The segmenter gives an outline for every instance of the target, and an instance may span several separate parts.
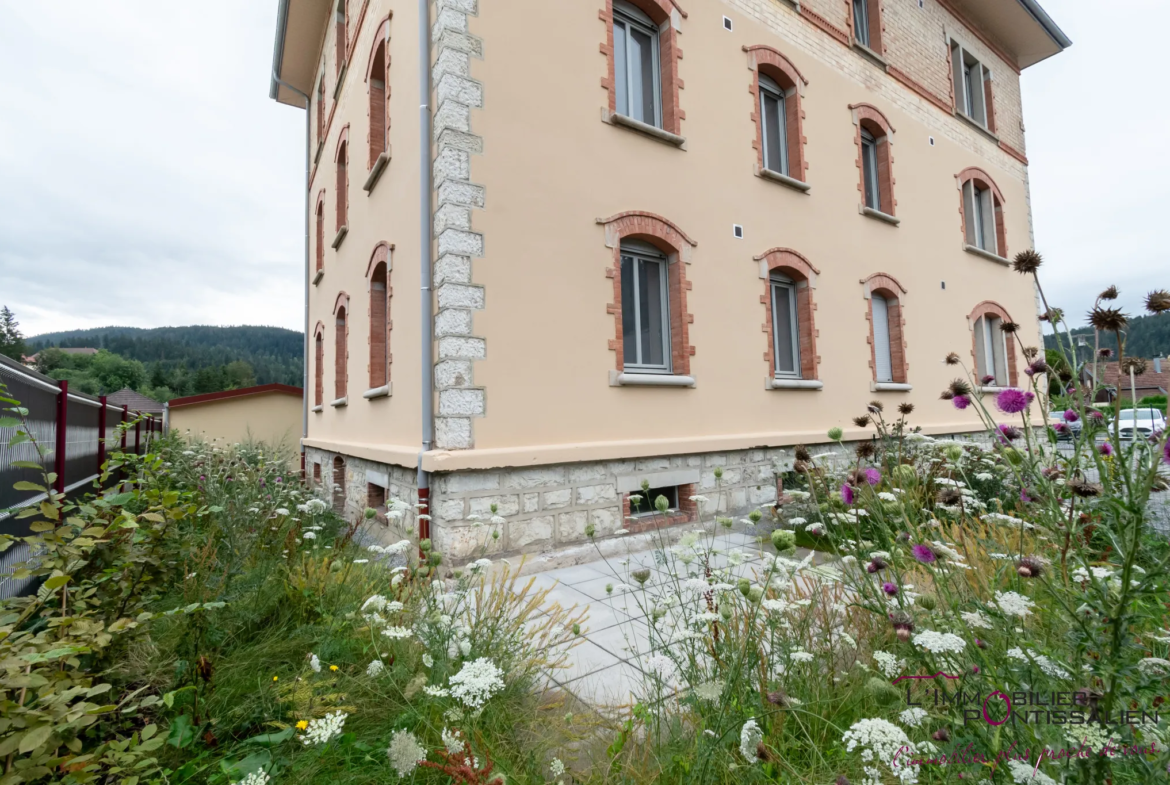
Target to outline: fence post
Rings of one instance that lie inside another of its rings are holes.
[[[100,403],[98,422],[98,435],[97,472],[100,474],[106,459],[106,448],[105,441],[107,433],[107,397],[103,395],[99,397]]]
[[[135,412],[139,417],[135,423],[135,439],[134,450],[136,455],[141,455],[141,425],[140,412]]]
[[[68,380],[58,380],[59,389],[56,415],[54,469],[57,476],[54,485],[56,492],[63,493],[65,486],[65,472],[68,396]]]

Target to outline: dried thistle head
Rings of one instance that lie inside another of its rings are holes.
[[[1050,369],[1045,360],[1037,358],[1033,360],[1028,367],[1032,374],[1040,374],[1045,373]]]
[[[1146,309],[1152,314],[1158,314],[1170,310],[1170,293],[1165,290],[1156,290],[1147,295],[1145,303]]]
[[[1038,578],[1044,573],[1044,565],[1041,560],[1033,556],[1024,556],[1016,564],[1018,574],[1024,578]]]
[[[971,395],[972,391],[970,384],[965,380],[956,378],[949,383],[948,389],[952,396],[962,395],[967,396]]]
[[[801,460],[794,461],[793,471],[799,474],[804,474],[808,472],[810,467],[809,463]]]
[[[1034,274],[1042,264],[1042,256],[1034,250],[1028,249],[1018,253],[1013,260],[1012,265],[1013,270],[1021,274]]]
[[[1023,352],[1024,357],[1030,360],[1036,358],[1039,354],[1039,350],[1037,347],[1029,346],[1028,347],[1024,347]]]
[[[1106,347],[1098,349],[1098,356],[1102,359],[1107,359],[1111,358],[1113,354],[1113,349]]]
[[[1068,482],[1068,487],[1077,496],[1083,498],[1090,498],[1099,496],[1102,491],[1102,486],[1087,481],[1082,478],[1078,478]]]
[[[856,426],[860,428],[864,428],[868,426],[871,422],[871,418],[867,415],[862,415],[853,418],[853,422]]]
[[[1119,295],[1119,291],[1116,286],[1111,285],[1098,295],[1098,300],[1111,301],[1116,299]]]
[[[956,352],[951,352],[946,355],[945,360],[946,365],[958,365],[960,362],[960,357]]]
[[[881,401],[873,400],[868,404],[867,408],[870,413],[880,413],[884,411],[884,405]]]
[[[1138,357],[1125,357],[1121,362],[1119,367],[1122,372],[1128,375],[1131,371],[1135,376],[1142,375],[1147,372],[1148,366],[1146,360]]]
[[[1051,308],[1039,316],[1039,320],[1048,322],[1055,324],[1063,320],[1063,310],[1059,308]]]
[[[960,492],[954,488],[944,488],[937,494],[937,502],[942,505],[949,506],[955,506],[961,502],[962,496]]]
[[[806,446],[800,444],[795,446],[794,451],[794,455],[797,460],[807,462],[813,460]]]
[[[863,441],[858,443],[855,449],[856,453],[860,458],[865,459],[872,458],[876,453],[876,448],[872,442],[868,441]]]
[[[1098,330],[1110,332],[1118,332],[1125,328],[1128,322],[1128,318],[1120,309],[1097,306],[1089,312],[1088,319],[1091,325]]]
[[[1001,330],[1006,334],[1014,334],[1019,331],[1020,327],[1018,323],[1007,321],[1001,322]]]
[[[907,402],[899,403],[898,410],[899,413],[904,416],[908,416],[913,413],[914,409],[914,404]]]
[[[940,400],[948,401],[953,399],[956,395],[949,389],[945,389],[940,395]]]

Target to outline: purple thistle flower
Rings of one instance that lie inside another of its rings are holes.
[[[912,547],[912,553],[915,559],[920,562],[926,564],[932,563],[937,560],[937,556],[934,551],[928,545],[922,544],[917,544]]]
[[[1164,461],[1170,465],[1170,441],[1168,441],[1164,448]]]
[[[1025,503],[1029,503],[1033,501],[1033,500],[1028,493],[1026,488],[1021,488],[1019,496],[1021,502]]]
[[[876,486],[881,482],[882,476],[879,470],[873,467],[868,467],[864,472],[867,483],[871,486]]]
[[[970,399],[965,395],[955,395],[952,400],[952,402],[956,409],[961,410],[965,410],[971,403]]]
[[[891,582],[885,582],[882,586],[882,590],[889,596],[893,596],[897,595],[899,591],[899,587],[895,583]]]
[[[1026,368],[1025,368],[1024,372],[1027,376],[1032,377],[1035,373],[1034,369],[1030,366]]]
[[[1021,436],[1021,431],[1016,427],[1006,424],[999,424],[998,430],[1001,437],[1001,441],[1006,444],[1017,439]]]
[[[981,383],[986,386],[993,385],[996,381],[996,377],[993,375],[984,375],[981,379]]]
[[[278,483],[278,484],[283,482],[282,477],[279,476],[275,478],[275,482]]]
[[[1095,421],[1100,422],[1104,420],[1104,417],[1103,413],[1097,410],[1091,410],[1089,413],[1090,418]]]
[[[1064,434],[1069,433],[1069,429],[1067,425],[1063,422],[1059,422],[1053,425],[1053,429],[1056,433],[1060,434]]]
[[[206,480],[205,475],[200,475],[199,479],[201,482]]]
[[[996,406],[1002,412],[1009,414],[1014,414],[1019,413],[1027,409],[1030,401],[1024,392],[1015,388],[1008,388],[998,393],[996,397]]]
[[[1024,393],[1025,399],[1029,405],[1034,401],[1036,397],[1034,393],[1030,391]],[[1074,390],[1070,389],[1069,394],[1073,394]]]
[[[1079,420],[1079,416],[1073,409],[1067,409],[1063,415],[1063,419],[1067,422],[1075,422]]]
[[[1113,449],[1111,444],[1107,442],[1104,443],[1099,446],[1099,451],[1101,455],[1107,457],[1113,455]]]
[[[840,494],[843,501],[846,505],[853,505],[855,498],[854,489],[849,484],[843,484],[840,490]]]

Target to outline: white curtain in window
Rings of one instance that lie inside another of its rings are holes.
[[[890,338],[888,304],[884,297],[875,294],[871,297],[874,344],[874,353],[876,376],[877,382],[893,382]]]

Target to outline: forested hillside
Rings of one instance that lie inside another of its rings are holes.
[[[1126,340],[1126,351],[1128,355],[1148,358],[1170,355],[1170,314],[1144,315],[1131,318]],[[1072,330],[1074,341],[1083,336],[1090,347],[1094,345],[1094,332],[1092,327],[1083,327]],[[1110,348],[1116,352],[1117,346],[1113,335],[1108,333],[1100,333],[1100,346]],[[1048,333],[1045,337],[1046,348],[1056,348],[1055,337]]]

